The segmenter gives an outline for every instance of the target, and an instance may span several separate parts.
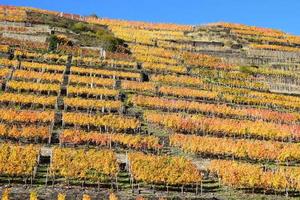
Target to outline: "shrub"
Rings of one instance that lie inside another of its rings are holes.
[[[76,33],[85,32],[93,31],[90,26],[91,25],[81,22],[77,22],[79,23],[75,23],[70,29]]]
[[[49,51],[56,51],[57,50],[57,46],[59,42],[59,40],[56,35],[51,35],[49,38]]]

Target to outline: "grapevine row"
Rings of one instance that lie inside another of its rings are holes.
[[[216,174],[221,178],[221,182],[225,185],[230,186],[236,188],[243,188],[262,189],[265,191],[270,190],[277,191],[300,190],[300,168],[296,167],[278,167],[275,169],[263,169],[260,165],[256,165],[245,163],[241,163],[234,161],[216,160],[212,160],[208,169],[209,169],[211,173]]]
[[[67,148],[55,148],[53,151],[53,155],[51,164],[50,169],[50,175],[53,177],[62,177],[67,180],[74,179],[82,179],[80,180],[87,179],[97,181],[103,181],[103,178],[115,177],[119,170],[115,154],[109,150],[95,151],[97,150],[78,150]]]
[[[34,123],[39,122],[44,123],[48,123],[53,122],[54,118],[54,111],[38,111],[24,110],[20,110],[10,109],[0,108],[0,114],[1,112],[0,119],[8,122],[17,122]]]
[[[37,159],[39,151],[39,148],[36,147],[32,145],[26,146],[21,146],[9,144],[1,144],[0,147],[0,174],[3,175],[7,175],[11,177],[16,177],[14,176],[23,177],[28,177],[32,176],[33,170],[37,163]]]
[[[87,132],[79,130],[65,129],[60,135],[60,142],[62,143],[83,144],[90,143],[101,146],[109,146],[112,144],[118,144],[126,146],[130,148],[139,149],[159,149],[163,146],[159,143],[159,138],[154,136],[131,135],[127,134],[100,133],[98,132]]]
[[[63,75],[58,73],[52,73],[44,72],[44,73],[32,71],[22,70],[15,70],[13,74],[13,78],[29,80],[37,80],[48,81],[51,83],[61,83],[63,78]]]
[[[0,94],[0,102],[4,103],[8,103],[13,102],[11,103],[26,104],[34,104],[46,106],[53,106],[56,104],[57,98],[55,97],[50,96],[50,97],[45,96],[41,96],[25,94],[18,94],[5,92],[5,93]]]
[[[59,84],[41,83],[37,83],[20,81],[16,81],[12,80],[7,83],[7,87],[13,90],[21,91],[23,90],[27,91],[40,92],[46,92],[50,93],[51,92],[55,92],[57,95],[60,91],[60,86]]]
[[[69,83],[80,83],[88,85],[98,85],[102,86],[113,87],[115,82],[113,79],[108,79],[96,77],[85,76],[73,75],[73,74],[69,76]]]
[[[150,155],[146,155],[142,153],[130,153],[128,156],[130,163],[130,172],[135,180],[150,183],[158,184],[175,185],[182,184],[180,185],[195,184],[200,183],[202,176],[194,164],[190,161],[182,157],[158,156]]]
[[[150,108],[161,109],[169,111],[182,111],[190,113],[194,113],[194,112],[210,114],[220,116],[220,117],[235,116],[238,118],[251,117],[249,118],[260,119],[276,122],[295,123],[300,120],[300,115],[297,113],[286,113],[268,110],[264,109],[246,108],[235,108],[228,106],[224,104],[209,104],[197,102],[171,99],[159,97],[154,97],[138,95],[133,95],[130,100],[134,105],[139,106]]]
[[[45,126],[33,125],[28,126],[24,126],[8,125],[0,124],[0,136],[5,139],[5,138],[12,139],[18,139],[18,140],[22,138],[27,139],[40,139],[44,140],[49,139],[51,135],[49,127]]]
[[[92,115],[79,113],[75,113],[69,112],[70,113],[65,112],[64,114],[63,112],[63,122],[66,124],[70,124],[86,126],[93,125],[91,126],[104,127],[109,127],[117,131],[128,130],[135,130],[139,128],[140,126],[140,122],[136,119],[132,118],[108,114],[110,115]]]
[[[68,107],[83,108],[94,109],[98,110],[106,108],[108,110],[118,110],[121,108],[122,104],[120,101],[99,100],[88,99],[78,98],[73,98],[67,97],[65,98],[64,99],[64,105]]]
[[[89,96],[107,96],[114,97],[118,95],[119,93],[119,91],[117,90],[104,88],[94,87],[89,87],[75,86],[71,86],[71,85],[67,87],[67,90],[68,94],[76,94],[74,95],[78,96],[82,94]]]
[[[222,136],[243,137],[247,137],[249,136],[262,139],[268,139],[285,140],[293,138],[299,140],[300,134],[300,125],[280,125],[278,124],[260,121],[238,120],[233,119],[211,118],[198,115],[187,115],[171,113],[161,113],[150,111],[144,112],[144,117],[147,122],[158,124],[170,129],[181,132],[185,133],[198,134],[209,134]]]
[[[76,66],[72,67],[72,74],[84,74],[91,75],[96,74],[94,75],[99,75],[112,78],[116,77],[125,78],[131,78],[138,79],[140,78],[140,74],[138,73],[131,72],[113,71],[113,70],[97,69],[89,68],[75,67]]]
[[[232,156],[238,158],[249,159],[261,161],[278,161],[282,162],[291,161],[300,162],[300,148],[298,144],[290,143],[285,143],[270,141],[263,141],[243,139],[238,140],[229,138],[217,138],[205,136],[195,136],[179,134],[171,134],[170,137],[170,142],[171,146],[179,147],[181,149],[186,152],[211,155],[222,156]]]

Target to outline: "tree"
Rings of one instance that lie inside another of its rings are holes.
[[[57,46],[59,42],[59,40],[56,35],[51,35],[49,39],[49,51],[56,51],[57,50]]]
[[[93,13],[91,14],[87,17],[92,17],[98,19],[99,18],[97,14]]]
[[[124,41],[121,39],[114,37],[109,31],[103,30],[98,30],[95,34],[95,35],[99,42],[102,47],[107,50],[112,52],[117,50],[119,46],[124,44]]]
[[[75,32],[75,33],[86,32],[92,31],[92,30],[89,24],[88,24],[81,22],[77,22],[79,23],[75,23],[71,28],[71,30]]]

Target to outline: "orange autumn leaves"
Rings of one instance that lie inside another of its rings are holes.
[[[112,151],[108,150],[103,150],[99,151],[95,150],[78,150],[67,148],[55,148],[53,151],[53,156],[50,171],[51,176],[61,176],[68,180],[73,178],[78,179],[88,179],[100,181],[106,178],[111,177],[115,177],[119,170],[117,160],[115,155]]]
[[[46,106],[53,106],[56,104],[57,98],[58,97],[52,96],[41,96],[26,94],[21,94],[5,92],[5,93],[0,94],[0,102],[5,103],[10,102],[24,104],[34,104]]]
[[[8,109],[0,108],[0,114],[1,112],[0,120],[4,120],[10,122],[19,122],[34,123],[38,122],[45,123],[52,122],[54,119],[54,111],[40,111],[26,110],[22,110]]]
[[[287,143],[272,141],[264,141],[244,139],[218,138],[207,136],[184,135],[182,134],[173,134],[169,136],[170,140],[170,146],[178,147],[184,151],[198,154],[202,154],[222,156],[232,156],[236,158],[245,159],[249,159],[259,161],[274,161],[278,162],[295,161],[297,162],[300,161],[300,145],[293,143]]]
[[[234,136],[243,137],[254,137],[268,139],[274,139],[278,140],[283,139],[294,138],[299,139],[300,133],[300,127],[297,125],[292,125],[278,124],[260,121],[238,120],[234,119],[212,118],[207,117],[198,115],[188,115],[173,113],[161,113],[152,111],[144,112],[144,117],[147,122],[152,123],[158,124],[175,131],[194,134],[199,133],[205,134]]]
[[[128,130],[135,130],[139,128],[140,127],[140,123],[137,119],[115,115],[110,114],[106,115],[92,115],[79,113],[71,112],[67,112],[63,113],[63,122],[66,124],[82,125],[103,126],[109,127],[117,131]]]
[[[46,83],[48,84],[41,83],[37,83],[20,81],[16,81],[12,80],[7,83],[7,87],[13,90],[20,91],[24,90],[26,91],[43,92],[54,92],[57,94],[59,93],[60,89],[60,85],[58,84],[54,84]]]
[[[300,190],[300,184],[299,180],[300,176],[300,169],[296,167],[278,167],[274,169],[263,169],[262,166],[258,165],[233,161],[223,160],[212,160],[208,168],[212,174],[217,174],[221,178],[221,182],[226,185],[236,188],[260,188],[266,190]]]
[[[30,177],[32,174],[33,170],[37,163],[37,159],[39,151],[39,148],[32,145],[25,146],[21,146],[10,144],[1,144],[0,147],[0,174],[5,174],[9,176],[19,176]]]
[[[129,100],[136,106],[158,109],[162,109],[168,111],[183,111],[189,113],[200,113],[213,114],[217,116],[229,116],[237,118],[241,118],[248,119],[246,118],[257,119],[261,119],[267,121],[279,122],[290,123],[295,123],[300,120],[300,115],[296,113],[287,113],[274,111],[265,109],[247,108],[241,108],[229,106],[225,104],[213,104],[191,101],[174,99],[166,98],[138,95],[133,95]]]
[[[65,106],[69,106],[77,108],[87,108],[94,109],[98,110],[104,108],[109,110],[110,111],[115,111],[120,109],[122,105],[120,101],[99,100],[87,99],[81,98],[77,98],[65,97],[64,100],[64,104]]]
[[[54,111],[39,111],[21,110],[7,109],[1,108],[0,110],[1,114],[0,119],[1,122],[12,123],[12,125],[10,124],[4,125],[6,124],[0,124],[0,136],[3,138],[13,138],[18,139],[23,138],[30,139],[39,138],[44,140],[50,138],[50,129],[49,124],[53,122],[54,118]],[[20,124],[17,123],[24,123]]]
[[[162,146],[159,142],[159,138],[154,136],[140,135],[135,135],[115,133],[108,133],[90,132],[86,132],[81,130],[77,130],[65,129],[60,135],[60,142],[63,143],[81,144],[90,143],[95,144],[101,146],[110,146],[111,144],[115,144],[124,145],[130,148],[139,149],[158,149],[162,148]]]
[[[202,180],[202,176],[194,164],[190,161],[182,157],[157,156],[146,155],[142,153],[130,153],[128,157],[130,162],[130,171],[136,181],[142,181],[147,183],[166,184],[172,185],[183,184],[193,184],[198,183]]]
[[[35,80],[39,80],[37,79],[44,81],[59,83],[61,83],[63,79],[63,74],[57,73],[39,72],[23,70],[15,70],[13,74],[13,77],[18,79]]]
[[[30,126],[23,125],[19,126],[15,125],[8,125],[0,124],[0,137],[5,138],[10,138],[19,139],[23,138],[28,139],[34,139],[38,138],[44,140],[49,138],[51,134],[50,132],[50,128],[48,126],[34,125],[28,125]]]

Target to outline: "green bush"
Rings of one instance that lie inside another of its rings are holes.
[[[98,19],[99,18],[97,14],[93,13],[94,14],[89,15],[89,17],[93,17]]]
[[[97,39],[101,44],[103,48],[109,51],[116,51],[117,47],[124,44],[124,41],[120,39],[115,37],[110,33],[104,30],[100,30],[95,33]]]
[[[59,42],[59,40],[56,35],[51,35],[49,38],[49,51],[56,51],[57,50],[57,46]]]
[[[71,27],[71,30],[75,32],[75,33],[86,32],[92,31],[92,30],[89,24],[84,23],[80,22],[76,23]]]
[[[253,69],[251,67],[247,66],[240,66],[239,68],[241,72],[250,74],[254,74],[255,73]]]
[[[103,47],[106,51],[116,51],[118,47],[124,45],[124,41],[116,37],[108,30],[106,26],[101,25],[97,24],[91,24],[83,22],[80,22],[73,20],[49,14],[42,14],[34,12],[28,12],[28,21],[35,23],[42,24],[46,24],[52,27],[62,27],[70,30],[78,34],[69,33],[75,41],[76,45],[85,46],[99,46]],[[56,36],[51,35],[49,39],[49,51],[53,51],[57,50],[57,46],[60,42]],[[70,47],[75,44],[69,43]]]

